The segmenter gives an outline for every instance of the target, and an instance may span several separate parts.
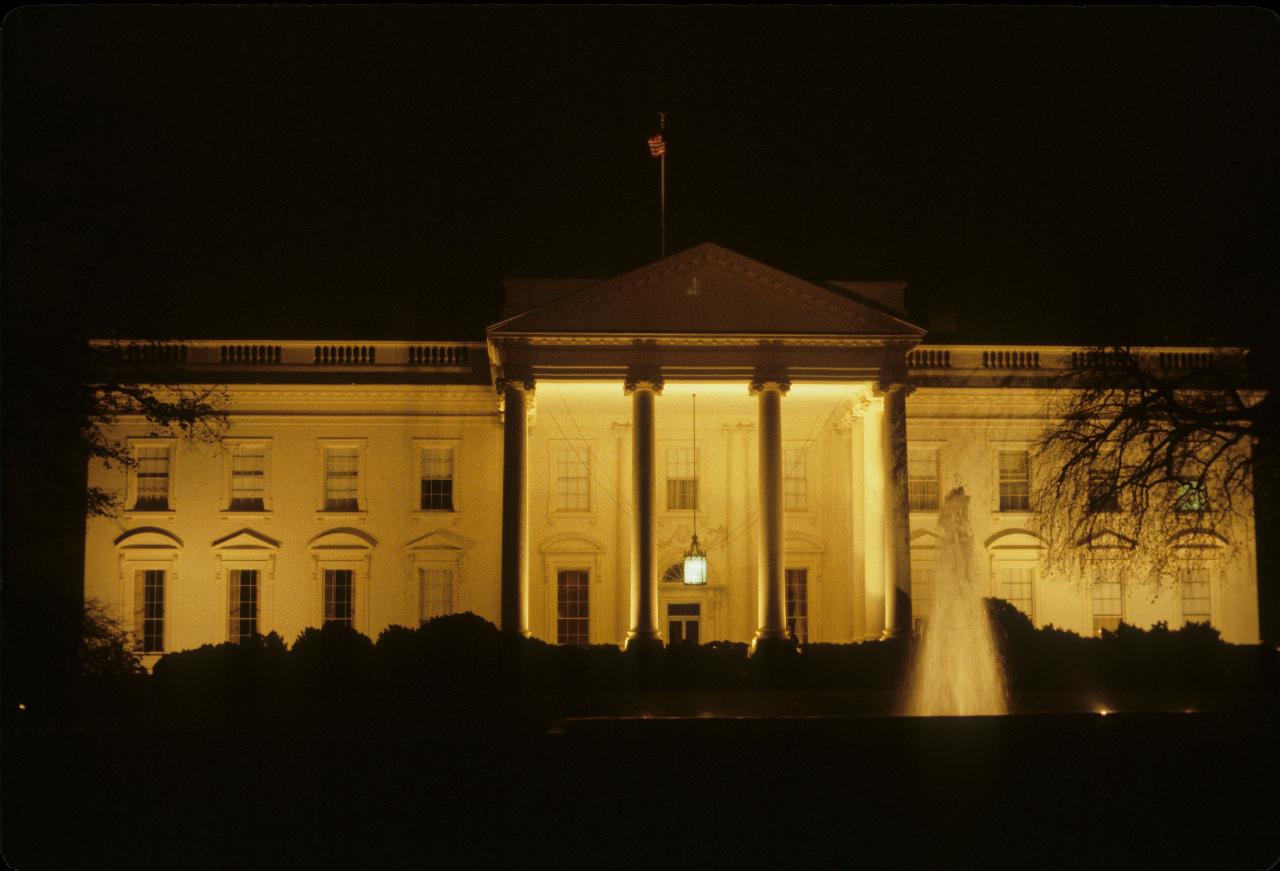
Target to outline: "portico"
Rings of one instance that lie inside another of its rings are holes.
[[[910,631],[910,570],[906,499],[905,357],[923,331],[846,290],[813,285],[708,243],[611,280],[581,286],[508,318],[487,330],[490,362],[503,406],[502,628],[541,635],[554,642],[562,632],[583,630],[591,643],[657,643],[695,617],[705,622],[700,640],[784,641],[791,635],[840,640]],[[669,601],[664,621],[663,600],[694,597],[662,580],[681,517],[691,511],[708,532],[712,582],[698,601]],[[691,425],[684,398],[696,392],[709,403],[704,433],[719,461],[704,464],[691,489],[680,489],[680,443]],[[555,395],[530,426],[531,399],[545,388]],[[531,527],[542,560],[540,585],[531,558]],[[546,462],[531,473],[530,438]],[[603,535],[602,513],[614,513],[613,536]],[[607,451],[615,452],[613,464],[599,461]],[[613,503],[594,511],[595,499]],[[614,637],[625,620],[625,638]],[[549,498],[532,496],[542,486]]]

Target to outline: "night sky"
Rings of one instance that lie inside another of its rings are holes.
[[[963,336],[1051,341],[1103,339],[1107,331],[1149,341],[1256,341],[1276,318],[1280,35],[1276,18],[1260,10],[1197,8],[640,8],[26,7],[3,21],[6,332],[27,334],[70,319],[98,335],[257,338],[475,338],[499,313],[502,275],[613,276],[658,257],[657,166],[645,149],[659,108],[668,111],[669,252],[710,240],[808,279],[909,279],[912,315],[927,327],[951,311]]]

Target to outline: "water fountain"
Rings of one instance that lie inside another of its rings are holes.
[[[968,507],[969,499],[961,486],[948,493],[939,514],[938,529],[940,540],[932,604],[915,668],[907,713],[919,716],[963,716],[1004,714],[1007,710],[1004,679],[974,566]]]

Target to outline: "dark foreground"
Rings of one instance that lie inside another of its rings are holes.
[[[17,869],[132,868],[405,868],[464,862],[475,867],[668,867],[708,861],[715,866],[758,866],[1256,869],[1270,867],[1280,855],[1280,718],[1265,712],[1023,715],[1003,718],[914,720],[887,717],[589,718],[561,720],[547,732],[517,717],[415,721],[414,727],[372,725],[357,712],[316,712],[291,724],[230,722],[211,728],[123,729],[95,732],[18,731],[5,745],[4,855]]]

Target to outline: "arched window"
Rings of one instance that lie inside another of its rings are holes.
[[[676,562],[667,568],[662,577],[663,583],[683,583],[683,562]]]

